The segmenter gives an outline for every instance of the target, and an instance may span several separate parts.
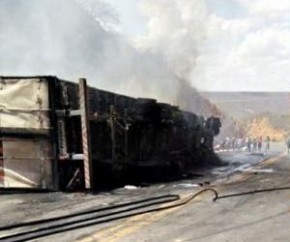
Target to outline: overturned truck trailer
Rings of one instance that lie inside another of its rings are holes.
[[[9,188],[35,188],[55,190],[96,189],[126,182],[157,180],[163,176],[173,176],[209,161],[215,157],[212,147],[213,137],[219,133],[220,123],[219,118],[211,117],[207,119],[189,112],[181,111],[178,107],[163,103],[159,103],[154,99],[134,98],[105,91],[86,86],[86,79],[80,79],[78,84],[66,81],[50,76],[39,76],[35,77],[0,77],[0,187]]]

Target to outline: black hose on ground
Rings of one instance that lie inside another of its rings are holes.
[[[155,212],[177,207],[187,204],[195,198],[202,193],[209,191],[213,192],[216,198],[218,196],[217,191],[211,188],[207,188],[200,191],[185,199],[180,202],[165,206],[131,213],[111,218],[106,218],[107,217],[124,213],[139,209],[148,207],[153,205],[157,205],[167,203],[170,201],[163,201],[155,202],[131,208],[105,214],[93,217],[65,223],[40,228],[35,230],[31,230],[10,235],[0,238],[1,241],[19,241],[30,240],[39,238],[55,234],[69,231],[94,225],[126,218],[143,214]],[[167,195],[164,197],[172,197],[171,202],[176,201],[181,199],[178,195]],[[124,204],[120,204],[122,205],[111,206],[110,209],[113,207],[124,207]],[[31,226],[28,221],[24,226]],[[103,220],[93,221],[93,220],[104,218]],[[35,225],[35,221],[32,221],[33,225]],[[23,227],[23,223],[19,226],[19,227]],[[150,198],[144,200],[150,201]],[[142,201],[136,201],[139,203]],[[163,197],[158,197],[159,199]],[[127,203],[127,205],[131,203]],[[107,210],[109,209],[103,208]]]
[[[270,192],[282,190],[290,190],[290,187],[281,187],[277,188],[273,188],[260,190],[256,190],[240,193],[231,194],[222,196],[219,196],[217,191],[212,188],[207,188],[200,191],[179,202],[165,206],[139,211],[133,213],[125,214],[124,213],[155,205],[163,204],[180,200],[180,196],[176,195],[169,195],[152,198],[141,200],[131,203],[126,203],[88,211],[77,213],[71,215],[67,215],[56,218],[52,218],[44,220],[40,220],[22,223],[19,223],[17,227],[17,224],[5,226],[0,228],[2,230],[6,230],[10,228],[17,228],[21,227],[52,222],[59,220],[58,218],[65,219],[70,218],[74,216],[79,216],[102,211],[125,207],[130,205],[139,204],[145,201],[152,201],[165,198],[163,197],[169,198],[168,200],[158,201],[117,211],[83,219],[40,228],[35,230],[30,230],[10,235],[4,237],[0,237],[0,241],[22,241],[36,239],[47,236],[82,228],[99,224],[118,220],[148,213],[156,212],[177,207],[182,206],[187,204],[202,193],[209,191],[213,192],[215,197],[214,196],[213,201],[217,201],[218,199],[222,199],[240,196],[266,192]],[[115,215],[120,215],[115,217],[107,218]],[[104,220],[96,220],[102,218]]]
[[[46,223],[58,221],[62,220],[81,216],[100,212],[127,207],[134,205],[150,202],[154,201],[158,201],[157,203],[155,202],[147,204],[146,206],[158,205],[159,204],[176,201],[180,199],[179,195],[162,195],[164,196],[159,196],[145,199],[139,200],[132,202],[123,203],[115,205],[98,208],[83,211],[75,213],[50,218],[31,221],[16,223],[13,224],[0,227],[0,231],[18,228],[35,225],[38,225]],[[160,201],[157,200],[162,200]]]
[[[272,188],[257,190],[250,191],[246,192],[230,194],[222,196],[218,196],[218,194],[213,200],[214,202],[220,199],[222,199],[234,197],[248,195],[260,193],[271,192],[285,190],[290,190],[290,187],[280,187],[276,188]]]

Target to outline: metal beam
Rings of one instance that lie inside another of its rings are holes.
[[[82,78],[80,79],[79,80],[79,93],[80,101],[81,119],[82,137],[82,141],[84,160],[83,162],[84,166],[85,188],[88,189],[92,189],[93,187],[93,182],[92,175],[93,177],[92,166],[91,148],[89,124],[88,101],[88,96],[86,79]]]
[[[3,143],[1,139],[0,141],[0,187],[5,186],[4,181],[5,180],[4,177],[5,176],[4,171],[4,163],[3,154],[4,156],[3,147]]]
[[[49,113],[51,125],[51,127],[55,127],[49,130],[49,134],[51,142],[52,150],[54,157],[54,161],[52,162],[53,184],[53,190],[59,190],[60,188],[60,179],[59,172],[60,170],[58,156],[59,151],[58,148],[59,144],[58,143],[57,124],[57,120],[58,120],[56,112],[57,108],[57,101],[58,101],[60,97],[58,95],[58,79],[55,77],[49,77],[45,78],[47,80],[49,97],[49,108],[53,111]]]
[[[70,117],[75,116],[80,116],[81,114],[81,110],[69,110],[69,116],[72,116]]]

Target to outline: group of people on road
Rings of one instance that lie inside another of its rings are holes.
[[[228,137],[222,142],[221,147],[222,148],[226,150],[239,151],[245,150],[248,152],[258,153],[262,153],[263,147],[265,152],[269,152],[270,150],[270,144],[271,140],[269,136],[266,136],[264,140],[263,137],[247,138],[238,138],[234,137],[230,138]],[[289,150],[290,148],[290,138],[289,140]]]
[[[264,140],[263,137],[259,136],[261,137],[247,138],[238,138],[234,137],[230,138],[228,137],[226,138],[220,143],[219,148],[228,151],[242,151],[244,150],[250,153],[257,153],[268,152],[270,151],[270,147],[271,139],[269,136],[266,136]],[[288,136],[285,140],[286,145],[288,154],[290,154],[290,136]]]
[[[244,145],[244,140],[241,138],[231,137],[233,138],[226,137],[221,143],[220,147],[223,149],[228,150],[228,151],[231,150],[235,151],[236,150],[241,150]]]
[[[254,138],[248,138],[246,143],[247,145],[247,151],[250,152],[257,153],[255,152],[261,153],[262,151],[263,143],[264,145],[264,151],[267,152],[270,150],[270,138],[271,137],[267,136],[264,141],[262,137]]]

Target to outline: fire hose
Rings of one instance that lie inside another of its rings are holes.
[[[211,188],[206,188],[192,195],[185,199],[181,199],[179,195],[167,195],[145,199],[133,202],[125,203],[86,211],[47,219],[18,223],[0,227],[0,231],[4,231],[18,228],[38,225],[55,222],[57,223],[32,230],[28,228],[26,231],[16,233],[2,237],[0,237],[0,241],[22,241],[35,239],[55,234],[69,231],[99,224],[148,213],[156,212],[184,205],[188,203],[202,193],[209,191],[213,192],[217,196],[217,192]],[[71,218],[84,216],[89,214],[118,209],[125,208],[118,211],[113,211],[108,213],[102,214],[87,218],[81,218],[77,220],[60,223],[60,220]],[[167,204],[165,203],[177,202],[166,206],[165,206],[143,210],[127,214],[123,214],[137,210],[153,206]]]
[[[230,194],[222,196],[220,196],[216,190],[212,188],[206,188],[198,192],[183,199],[178,195],[167,195],[149,198],[132,202],[124,203],[106,207],[93,209],[57,217],[50,218],[41,220],[37,220],[26,222],[17,223],[0,227],[0,231],[4,231],[18,228],[38,225],[56,222],[55,224],[50,225],[32,230],[30,229],[2,237],[0,237],[0,241],[21,241],[35,239],[51,235],[69,231],[103,223],[122,219],[134,216],[165,210],[185,205],[189,203],[202,193],[207,192],[212,192],[214,195],[213,202],[221,199],[267,192],[290,190],[290,187],[280,187],[276,188],[272,188],[260,190],[255,190],[246,192]],[[86,217],[80,218],[83,216],[106,211],[110,211],[111,210],[119,210],[90,217]],[[139,211],[135,212],[134,211],[158,205],[163,205],[168,203],[172,203],[167,205]],[[78,220],[65,222],[59,222],[63,220],[76,217],[80,217]]]

